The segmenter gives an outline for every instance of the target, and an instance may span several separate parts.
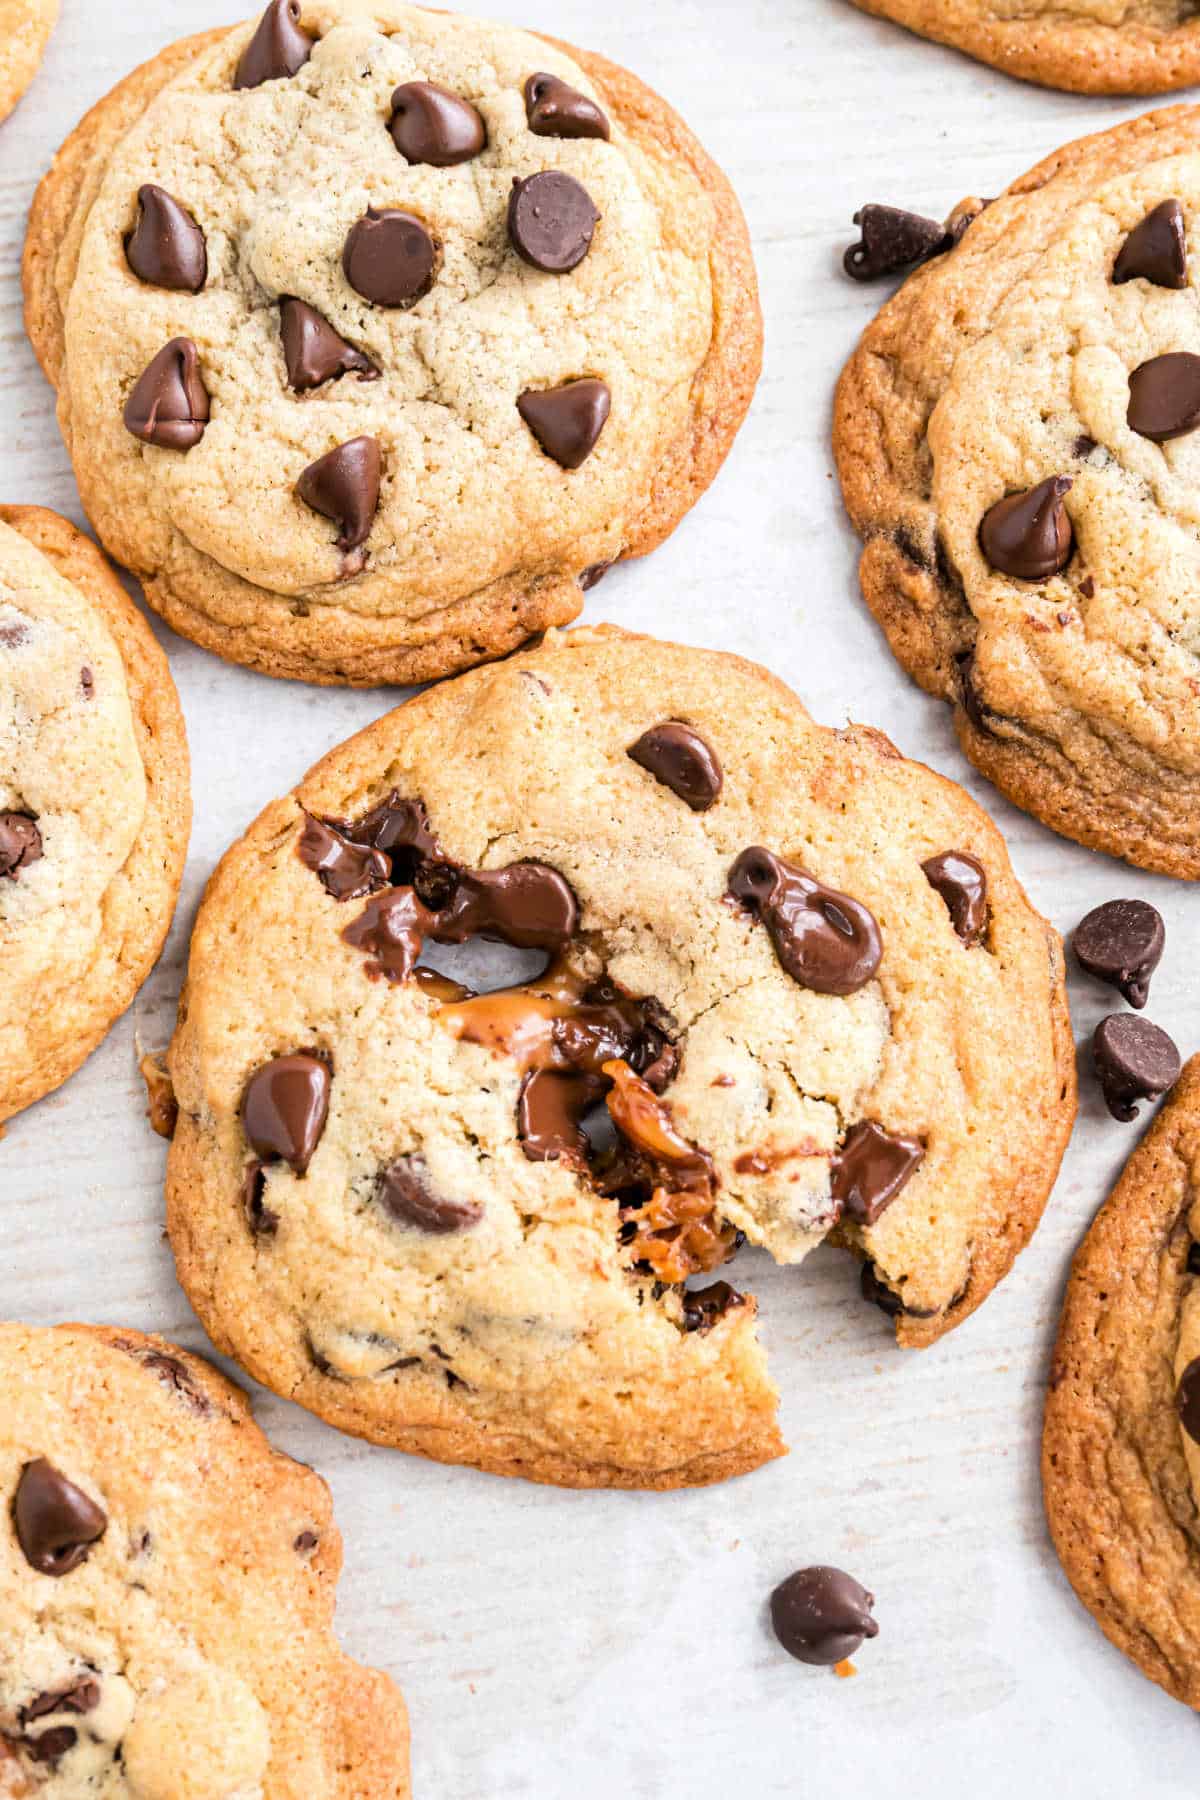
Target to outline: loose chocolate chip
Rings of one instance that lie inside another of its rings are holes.
[[[153,445],[185,452],[201,440],[210,415],[209,396],[200,373],[197,347],[191,339],[180,337],[170,340],[151,360],[130,392],[123,416],[125,426],[136,438]]]
[[[745,1305],[744,1297],[723,1280],[702,1289],[687,1291],[683,1294],[682,1310],[683,1328],[688,1333],[708,1333],[729,1311]]]
[[[844,271],[855,280],[862,282],[880,278],[925,261],[951,247],[955,240],[939,221],[886,205],[868,204],[854,214],[853,223],[860,227],[861,241],[847,249],[843,258]]]
[[[256,1159],[247,1165],[244,1172],[242,1186],[243,1207],[249,1228],[253,1236],[272,1236],[276,1234],[279,1224],[279,1215],[265,1203],[265,1165]]]
[[[268,81],[291,77],[309,60],[314,40],[300,28],[301,5],[298,0],[271,0],[238,63],[234,81],[235,90],[254,88]]]
[[[600,215],[585,188],[573,177],[559,170],[546,170],[514,182],[508,208],[508,233],[514,249],[525,262],[543,272],[561,274],[569,272],[579,265],[589,252]]]
[[[305,1173],[325,1126],[329,1104],[331,1080],[328,1064],[310,1053],[295,1053],[276,1058],[259,1068],[248,1081],[242,1103],[242,1120],[245,1133],[257,1156],[264,1162],[285,1160],[299,1176]]]
[[[1074,542],[1072,527],[1062,500],[1073,484],[1071,477],[1053,476],[1026,491],[1010,494],[993,505],[984,516],[979,533],[982,551],[993,568],[1018,580],[1044,581],[1064,568],[1071,558]]]
[[[343,552],[354,551],[365,543],[370,533],[378,506],[381,471],[381,455],[378,440],[368,436],[359,436],[340,445],[305,468],[297,481],[295,491],[300,500],[338,526],[337,548]]]
[[[18,1541],[27,1562],[37,1571],[56,1578],[67,1575],[86,1560],[91,1546],[103,1537],[108,1523],[107,1515],[93,1500],[43,1457],[23,1466],[13,1502],[13,1517]]]
[[[549,73],[539,71],[529,76],[524,86],[524,96],[529,129],[536,136],[569,139],[610,139],[610,125],[607,117],[596,103],[561,79]]]
[[[923,1145],[917,1140],[889,1133],[872,1121],[863,1121],[853,1126],[831,1164],[831,1192],[845,1215],[856,1224],[871,1226],[894,1200],[922,1162],[925,1153]]]
[[[1076,928],[1072,941],[1077,960],[1087,973],[1119,990],[1130,1005],[1140,1010],[1147,1002],[1151,978],[1160,961],[1166,940],[1162,917],[1150,903],[1132,898],[1109,901],[1089,912]]]
[[[465,1231],[477,1225],[483,1216],[483,1207],[477,1202],[443,1194],[435,1188],[430,1178],[425,1160],[417,1154],[398,1158],[379,1176],[378,1201],[394,1220],[432,1234],[443,1235]]]
[[[626,751],[629,757],[680,798],[695,812],[705,812],[717,801],[723,787],[723,772],[716,754],[700,734],[683,722],[671,720],[649,729]]]
[[[977,859],[965,852],[949,851],[926,860],[921,866],[928,881],[946,903],[956,935],[968,946],[979,943],[986,931],[988,919],[987,878],[983,866]]]
[[[397,148],[409,163],[448,167],[470,161],[482,151],[487,141],[484,121],[477,109],[458,95],[437,84],[425,81],[415,81],[397,87],[392,96],[392,113],[388,123],[388,129]]]
[[[1154,442],[1162,443],[1190,433],[1200,424],[1200,356],[1185,352],[1173,352],[1152,359],[1136,367],[1129,378],[1128,426],[1136,433]]]
[[[30,815],[15,811],[0,812],[0,877],[15,880],[21,871],[43,857],[42,838],[36,822]]]
[[[1094,1064],[1109,1111],[1118,1120],[1129,1121],[1138,1116],[1137,1101],[1158,1099],[1175,1084],[1181,1069],[1180,1055],[1171,1037],[1148,1020],[1127,1014],[1111,1015],[1100,1022],[1093,1037]]]
[[[878,1636],[878,1625],[872,1614],[875,1598],[850,1575],[830,1566],[814,1566],[793,1573],[775,1589],[771,1597],[771,1618],[776,1637],[784,1649],[796,1659],[815,1666],[831,1666],[855,1654],[865,1638]]]
[[[586,1160],[588,1141],[582,1129],[583,1116],[602,1098],[606,1083],[596,1076],[546,1069],[533,1071],[525,1077],[518,1097],[517,1130],[523,1153],[531,1161],[565,1161],[581,1164]]]
[[[609,415],[611,398],[607,385],[598,379],[586,378],[573,381],[552,389],[524,391],[517,400],[518,411],[546,455],[568,471],[579,468],[594,449]]]
[[[101,1690],[99,1681],[91,1677],[85,1677],[71,1687],[64,1690],[42,1693],[20,1710],[18,1721],[23,1728],[40,1718],[63,1712],[67,1712],[82,1716],[96,1709],[100,1702]]]
[[[1193,1359],[1184,1370],[1176,1388],[1176,1408],[1183,1427],[1193,1441],[1200,1445],[1200,1359]]]
[[[53,1766],[76,1745],[78,1734],[74,1727],[64,1726],[53,1728],[36,1737],[29,1737],[23,1743],[28,1754],[36,1763]]]
[[[204,287],[207,276],[207,260],[205,236],[192,214],[164,189],[153,184],[144,184],[138,191],[139,215],[133,231],[124,239],[127,264],[142,282],[168,289],[197,293]]]
[[[578,919],[578,904],[570,886],[558,872],[544,864],[530,861],[514,863],[495,871],[460,871],[451,899],[439,912],[430,933],[439,943],[461,943],[473,936],[495,937],[515,947],[559,952],[573,937]]]
[[[856,900],[823,885],[794,864],[760,846],[741,852],[728,877],[728,892],[758,915],[770,934],[779,961],[788,974],[801,985],[818,992],[845,995],[859,990],[875,975],[882,957],[882,943],[878,925],[870,911]]]
[[[352,227],[344,243],[342,262],[346,279],[357,292],[374,303],[386,307],[409,307],[422,297],[433,286],[438,254],[430,231],[418,217],[401,209],[370,209]]]
[[[1115,261],[1112,278],[1115,285],[1140,277],[1159,287],[1179,290],[1187,286],[1187,246],[1183,211],[1179,200],[1172,198],[1162,202],[1152,209],[1128,235]]]
[[[612,560],[590,565],[581,572],[577,579],[577,583],[581,591],[587,592],[598,585],[612,566]]]
[[[280,302],[281,337],[289,386],[299,392],[310,390],[350,372],[356,372],[362,381],[376,379],[380,372],[366,355],[344,340],[318,311],[294,297],[283,297]]]
[[[297,845],[297,854],[306,867],[316,873],[324,888],[335,900],[342,902],[368,894],[388,885],[391,874],[390,859],[382,850],[353,841],[328,822],[306,813],[304,826]]]

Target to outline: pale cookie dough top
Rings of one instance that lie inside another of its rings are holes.
[[[129,1332],[0,1325],[0,1791],[5,1800],[398,1800],[407,1795],[407,1737],[402,1704],[389,1681],[343,1660],[330,1631],[341,1549],[323,1482],[266,1445],[241,1395],[207,1366],[160,1341]],[[362,1766],[369,1736],[372,1766]]]
[[[302,21],[312,52],[291,77],[234,87],[252,25],[199,56],[153,100],[113,152],[87,222],[66,312],[66,379],[72,437],[91,513],[106,543],[141,569],[162,570],[194,557],[303,606],[421,619],[517,568],[584,568],[619,553],[632,500],[644,504],[651,476],[690,418],[690,384],[712,337],[711,213],[702,188],[677,184],[611,119],[611,138],[534,135],[526,115],[525,82],[538,71],[557,75],[584,96],[596,90],[564,54],[518,31],[394,3],[306,0]],[[569,273],[543,273],[514,252],[506,222],[514,180],[558,170],[582,185],[598,216],[589,250]],[[434,267],[424,297],[386,305],[357,292],[342,261],[348,235],[369,209],[406,211],[432,239]],[[192,342],[210,416],[191,448],[161,447],[130,434],[122,415],[138,377],[175,338]],[[448,167],[407,160],[388,131],[396,88],[434,82],[477,111],[487,137],[483,149]],[[518,399],[585,378],[605,384],[611,411],[582,467],[562,466],[518,410]],[[138,277],[125,252],[148,183],[182,207],[204,240],[182,273],[199,291]],[[357,531],[298,497],[303,471],[343,443],[373,439],[380,461],[378,508],[356,474],[362,543],[337,548]],[[280,301],[291,298],[310,307],[371,365],[297,391],[285,364]]]

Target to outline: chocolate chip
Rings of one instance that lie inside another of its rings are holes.
[[[192,214],[164,189],[153,184],[145,184],[138,189],[138,219],[132,232],[125,238],[125,253],[129,267],[142,282],[168,289],[198,293],[204,286],[208,275],[205,236]]]
[[[341,933],[344,943],[368,953],[368,970],[394,983],[406,981],[411,974],[436,916],[425,907],[411,887],[405,886],[388,890],[368,903],[362,913]]]
[[[167,1387],[193,1411],[201,1415],[208,1415],[213,1410],[210,1401],[185,1364],[175,1356],[133,1340],[117,1339],[117,1347],[130,1356]]]
[[[101,1689],[99,1681],[92,1677],[85,1677],[68,1689],[42,1693],[19,1711],[18,1722],[23,1728],[40,1718],[63,1712],[67,1712],[82,1716],[96,1709],[100,1703]]]
[[[304,826],[297,844],[297,853],[301,861],[317,875],[327,893],[340,902],[363,896],[388,885],[390,880],[390,859],[382,850],[353,841],[328,822],[306,813]]]
[[[1194,1275],[1200,1275],[1200,1242],[1193,1241],[1189,1246],[1186,1261],[1187,1272]]]
[[[1128,235],[1115,261],[1112,278],[1115,285],[1140,277],[1161,288],[1180,290],[1187,286],[1187,247],[1183,209],[1178,199],[1170,198],[1155,206]]]
[[[685,1291],[682,1303],[682,1317],[684,1330],[688,1333],[708,1333],[729,1311],[745,1305],[744,1297],[723,1280],[702,1289]]]
[[[551,1069],[533,1071],[525,1077],[519,1093],[517,1111],[517,1131],[524,1155],[531,1161],[564,1161],[580,1165],[586,1160],[588,1141],[582,1129],[583,1116],[603,1097],[605,1081],[595,1076]]]
[[[341,444],[305,468],[297,481],[295,491],[300,500],[338,526],[337,548],[344,552],[356,550],[365,543],[370,533],[378,506],[381,471],[381,455],[378,440],[368,436],[360,436]]]
[[[598,379],[583,378],[550,389],[525,391],[517,398],[518,411],[546,455],[568,471],[578,469],[592,452],[609,417],[611,398],[607,385]]]
[[[1058,475],[1049,478],[1029,490],[1010,494],[991,507],[983,518],[979,534],[981,548],[992,568],[1019,580],[1044,581],[1063,569],[1071,558],[1074,543],[1073,532],[1062,498],[1074,484],[1069,477]]]
[[[878,1636],[878,1625],[872,1614],[875,1598],[850,1575],[830,1566],[814,1566],[793,1573],[773,1591],[770,1604],[773,1629],[782,1647],[796,1659],[815,1666],[831,1666],[855,1654],[865,1638]]]
[[[1157,1099],[1175,1084],[1181,1069],[1180,1055],[1173,1041],[1166,1033],[1146,1019],[1126,1014],[1111,1015],[1100,1022],[1093,1037],[1093,1060],[1108,1109],[1114,1118],[1127,1122],[1138,1116],[1137,1101]]]
[[[298,1534],[294,1541],[293,1548],[298,1554],[305,1555],[315,1549],[319,1541],[318,1534],[312,1530],[304,1530]]]
[[[570,272],[587,256],[600,215],[585,188],[573,177],[559,170],[546,170],[514,182],[508,206],[508,232],[513,248],[526,263],[543,272],[559,274]]]
[[[74,1747],[78,1739],[78,1734],[74,1727],[63,1726],[50,1729],[36,1737],[30,1737],[24,1740],[24,1746],[28,1754],[35,1762],[46,1765],[55,1765]]]
[[[1183,1427],[1193,1441],[1200,1445],[1200,1359],[1193,1359],[1185,1368],[1179,1380],[1176,1390],[1176,1408]]]
[[[459,871],[452,898],[439,912],[430,933],[439,943],[461,943],[474,936],[495,937],[517,948],[540,949],[556,953],[566,947],[577,929],[578,905],[569,883],[556,871],[541,862],[517,862],[495,871]]]
[[[893,1318],[904,1315],[906,1311],[902,1298],[898,1293],[879,1279],[875,1266],[871,1261],[862,1264],[860,1279],[860,1287],[863,1299],[875,1305],[887,1316]]]
[[[265,1203],[265,1164],[256,1160],[247,1165],[243,1174],[242,1191],[243,1206],[248,1225],[253,1236],[272,1236],[276,1234],[279,1224],[279,1215]]]
[[[671,720],[649,729],[626,751],[629,757],[680,798],[695,812],[705,812],[717,801],[723,787],[723,774],[717,755],[701,735],[683,722]]]
[[[922,869],[927,879],[946,904],[956,934],[968,946],[977,944],[986,932],[988,920],[987,877],[983,866],[977,859],[965,852],[949,851],[922,862]]]
[[[0,879],[16,879],[19,873],[43,857],[42,838],[37,824],[31,815],[15,811],[0,812]]]
[[[15,649],[28,641],[30,634],[28,626],[21,622],[0,626],[0,648],[9,649]],[[580,580],[582,586],[582,576]]]
[[[13,1517],[18,1541],[27,1562],[37,1571],[56,1578],[67,1575],[86,1560],[91,1546],[102,1538],[108,1523],[107,1515],[93,1500],[43,1457],[23,1466],[13,1502]]]
[[[152,359],[134,385],[122,414],[126,428],[138,439],[153,445],[185,452],[200,441],[210,415],[209,396],[200,373],[197,347],[191,339],[180,337],[170,340]]]
[[[1200,424],[1200,356],[1185,352],[1173,352],[1154,358],[1138,366],[1130,375],[1127,423],[1134,432],[1154,442],[1162,443],[1190,433]]]
[[[346,373],[356,372],[363,381],[378,378],[379,370],[365,354],[344,340],[318,311],[294,297],[283,297],[280,302],[281,337],[289,386],[299,392],[311,390]]]
[[[905,210],[877,204],[868,204],[854,214],[853,223],[860,227],[861,241],[847,249],[843,258],[844,271],[855,280],[864,282],[896,273],[912,265],[925,261],[951,247],[954,240],[941,222]]]
[[[392,113],[388,123],[388,129],[397,148],[409,163],[448,167],[471,160],[483,150],[487,140],[484,119],[473,105],[440,85],[426,81],[414,81],[397,87],[392,96]]]
[[[591,564],[581,572],[577,579],[577,584],[582,591],[587,592],[596,586],[604,577],[613,565],[612,560]]]
[[[85,665],[80,669],[80,691],[84,700],[89,702],[94,696],[94,675],[92,669]]]
[[[853,1125],[831,1163],[831,1189],[833,1197],[846,1217],[858,1225],[873,1226],[923,1162],[925,1147],[917,1140],[889,1133],[873,1121],[864,1121]]]
[[[1077,961],[1088,974],[1118,989],[1130,1005],[1140,1010],[1147,1002],[1151,978],[1160,961],[1165,943],[1165,929],[1160,913],[1146,901],[1131,898],[1108,901],[1087,914],[1074,931],[1072,942]]]
[[[301,7],[298,0],[271,0],[238,63],[234,81],[235,90],[254,88],[268,81],[293,76],[309,59],[315,40],[300,28]]]
[[[1080,459],[1087,459],[1098,446],[1096,440],[1086,434],[1080,434],[1075,439],[1072,447],[1074,456]]]
[[[569,139],[610,139],[610,125],[607,117],[596,103],[561,79],[547,72],[538,72],[529,76],[523,88],[528,126],[535,136]]]
[[[352,227],[345,240],[342,261],[346,279],[357,292],[370,301],[385,307],[409,307],[422,297],[432,287],[437,265],[437,249],[429,230],[417,216],[400,209],[370,209]]]
[[[283,1160],[299,1175],[304,1175],[325,1127],[332,1081],[327,1063],[310,1053],[295,1053],[276,1058],[259,1068],[247,1083],[241,1109],[243,1128],[256,1155],[264,1162]]]
[[[780,964],[797,983],[818,992],[845,995],[859,990],[875,975],[883,955],[878,922],[863,904],[818,882],[798,866],[760,846],[743,851],[729,872],[728,892],[758,915],[770,934]]]
[[[391,1217],[398,1222],[432,1234],[443,1235],[465,1231],[477,1225],[483,1216],[483,1207],[477,1202],[440,1193],[432,1184],[425,1159],[417,1155],[398,1157],[380,1176],[377,1199]]]

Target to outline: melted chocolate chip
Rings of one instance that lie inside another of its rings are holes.
[[[100,1702],[101,1690],[99,1681],[92,1677],[85,1677],[69,1688],[40,1694],[19,1712],[18,1721],[23,1728],[40,1718],[66,1712],[82,1716],[96,1709]]]
[[[1165,928],[1160,914],[1150,903],[1133,898],[1109,901],[1089,912],[1076,928],[1071,942],[1078,962],[1088,974],[1118,989],[1132,1007],[1141,1010],[1147,1002],[1151,977],[1158,966],[1165,944]]]
[[[829,1566],[815,1566],[795,1572],[776,1588],[771,1597],[771,1617],[775,1634],[782,1647],[797,1660],[816,1666],[832,1666],[856,1653],[864,1639],[878,1636],[878,1625],[872,1614],[875,1598],[847,1573]]]
[[[197,1384],[191,1372],[179,1358],[150,1346],[126,1339],[117,1339],[117,1346],[165,1385],[185,1404],[193,1411],[201,1415],[209,1415],[213,1409],[208,1397]]]
[[[234,80],[234,87],[239,90],[253,88],[271,80],[290,78],[310,59],[314,39],[300,28],[301,7],[298,0],[271,0],[239,61]]]
[[[369,536],[378,506],[381,470],[381,454],[377,440],[368,436],[359,436],[340,445],[305,468],[297,481],[295,491],[300,500],[339,527],[337,548],[344,552],[354,551],[364,544]]]
[[[855,280],[863,282],[887,276],[927,260],[951,247],[956,240],[939,221],[886,205],[868,204],[854,214],[853,223],[860,227],[861,241],[847,249],[843,258],[844,271]]]
[[[397,87],[392,96],[392,113],[388,123],[388,129],[397,148],[410,164],[450,167],[471,160],[484,149],[487,139],[483,118],[474,106],[450,90],[428,81],[415,81]]]
[[[695,812],[706,812],[718,799],[723,785],[723,774],[717,755],[701,735],[683,722],[671,720],[649,729],[626,751],[629,757],[680,798]]]
[[[587,592],[598,585],[613,565],[611,560],[590,565],[584,569],[577,578],[577,583],[581,591]]]
[[[36,1737],[29,1737],[24,1740],[24,1748],[33,1761],[44,1765],[54,1766],[74,1747],[78,1739],[78,1733],[72,1726],[54,1727]]]
[[[754,911],[768,930],[780,964],[797,983],[818,992],[845,995],[859,990],[875,975],[883,955],[878,923],[862,903],[827,887],[794,864],[764,848],[753,847],[741,853],[730,872],[727,886],[731,896]]]
[[[252,1236],[272,1236],[276,1234],[279,1224],[279,1215],[265,1203],[265,1164],[256,1159],[247,1165],[243,1174],[242,1191],[243,1208]]]
[[[1158,1099],[1174,1085],[1182,1067],[1178,1051],[1168,1034],[1144,1018],[1120,1013],[1106,1018],[1097,1026],[1093,1039],[1094,1064],[1108,1109],[1114,1118],[1126,1122],[1138,1116],[1138,1101]]]
[[[401,209],[371,209],[354,224],[345,240],[342,262],[347,281],[360,295],[378,305],[397,308],[411,306],[431,289],[436,272],[437,250],[429,230],[418,217]]]
[[[1129,377],[1128,425],[1137,434],[1157,443],[1166,442],[1190,433],[1200,425],[1200,356],[1185,352],[1175,352],[1156,357],[1138,366]]]
[[[728,1283],[719,1281],[705,1288],[685,1292],[682,1303],[682,1317],[684,1330],[688,1333],[708,1333],[729,1311],[745,1305],[745,1298]]]
[[[875,1266],[871,1261],[862,1264],[860,1279],[860,1287],[863,1299],[876,1306],[887,1316],[893,1318],[902,1316],[906,1310],[901,1296],[879,1279]]]
[[[1189,1246],[1186,1261],[1187,1273],[1194,1275],[1200,1275],[1200,1242],[1193,1241]]]
[[[209,396],[200,373],[197,347],[191,339],[178,337],[169,341],[153,358],[134,385],[124,408],[123,421],[130,433],[145,443],[185,452],[200,441],[210,416]]]
[[[38,1572],[58,1578],[67,1575],[85,1561],[92,1545],[102,1538],[107,1527],[107,1515],[93,1500],[43,1457],[23,1466],[13,1502],[13,1519],[19,1544],[26,1561]]]
[[[42,838],[36,822],[31,815],[14,811],[0,812],[0,879],[16,879],[19,873],[43,857]]]
[[[206,237],[189,210],[162,188],[153,184],[144,184],[138,191],[138,217],[134,230],[125,238],[125,254],[130,269],[143,282],[167,289],[197,293],[204,287],[207,277]]]
[[[342,931],[343,942],[368,954],[368,970],[394,983],[405,982],[411,974],[436,916],[425,907],[411,887],[398,887],[387,891],[370,901],[363,912]]]
[[[530,1161],[563,1161],[579,1165],[586,1161],[589,1144],[581,1126],[584,1116],[602,1098],[606,1083],[596,1076],[541,1068],[525,1076],[518,1098],[517,1129],[523,1152]]]
[[[425,1160],[417,1155],[399,1157],[381,1174],[378,1189],[379,1203],[395,1221],[428,1233],[440,1235],[463,1232],[476,1226],[483,1216],[483,1207],[477,1202],[441,1193],[432,1183]]]
[[[310,1529],[299,1532],[294,1541],[293,1547],[297,1554],[306,1555],[316,1548],[319,1541],[318,1533]]]
[[[986,932],[989,915],[986,872],[978,860],[966,852],[949,851],[922,862],[922,869],[931,886],[936,890],[946,904],[955,931],[964,944],[971,946],[980,942]]]
[[[1112,279],[1115,285],[1137,278],[1142,278],[1159,287],[1178,290],[1187,286],[1187,247],[1184,217],[1181,202],[1173,198],[1165,200],[1152,209],[1128,235],[1114,263]]]
[[[330,1069],[323,1060],[309,1053],[294,1053],[277,1058],[260,1067],[247,1082],[241,1109],[243,1128],[256,1155],[265,1163],[283,1159],[299,1176],[305,1173],[322,1135],[327,1117],[331,1085]]]
[[[508,208],[508,232],[513,248],[526,263],[544,273],[567,274],[581,263],[589,252],[600,215],[585,188],[573,177],[560,170],[541,171],[521,180],[514,180]]]
[[[391,873],[389,859],[385,852],[365,844],[355,843],[332,824],[306,813],[304,826],[297,844],[297,853],[301,861],[317,875],[327,893],[339,903],[363,896],[388,885]]]
[[[552,389],[524,391],[517,400],[518,411],[546,455],[568,471],[578,469],[591,454],[609,417],[611,398],[607,384],[597,379],[587,378],[573,381]]]
[[[438,913],[430,934],[439,943],[461,943],[476,935],[497,938],[517,948],[540,949],[555,953],[565,947],[573,936],[578,920],[578,908],[574,893],[563,877],[547,865],[531,861],[514,863],[495,871],[459,871],[451,899]]]
[[[1193,1359],[1184,1369],[1176,1388],[1176,1407],[1182,1426],[1194,1443],[1200,1444],[1200,1359]]]
[[[858,1225],[873,1226],[883,1212],[896,1198],[924,1159],[924,1146],[917,1140],[891,1134],[872,1121],[863,1121],[853,1126],[831,1164],[831,1192],[844,1215]]]
[[[523,88],[528,127],[536,136],[569,139],[610,139],[610,124],[605,114],[595,102],[558,77],[546,72],[538,72],[529,76]]]
[[[1065,567],[1073,554],[1074,536],[1062,498],[1074,484],[1069,477],[1058,475],[1049,478],[1029,490],[1010,494],[993,505],[984,516],[979,534],[981,548],[991,567],[1018,580],[1045,581]]]
[[[296,392],[310,391],[347,373],[357,373],[361,380],[373,380],[380,372],[367,356],[343,339],[319,312],[294,297],[283,297],[280,302],[281,337],[289,385]]]

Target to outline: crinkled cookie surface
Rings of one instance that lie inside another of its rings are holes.
[[[724,1280],[742,1235],[790,1264],[832,1231],[867,1263],[866,1292],[896,1317],[902,1342],[930,1343],[983,1300],[1036,1226],[1074,1116],[1074,1073],[1057,938],[1024,900],[997,832],[969,798],[864,728],[820,729],[787,690],[753,665],[604,630],[554,634],[537,650],[426,693],[332,753],[226,855],[200,911],[170,1064],[180,1115],[168,1168],[169,1227],[182,1281],[214,1339],[262,1380],[346,1429],[442,1459],[569,1484],[680,1486],[750,1469],[781,1448],[751,1301]],[[487,934],[527,950],[522,984],[488,960]]]
[[[259,23],[179,46],[136,73],[85,120],[56,163],[35,206],[25,260],[30,333],[59,390],[60,414],[89,514],[110,550],[145,579],[148,597],[179,629],[240,662],[313,680],[420,680],[503,651],[579,610],[584,586],[615,557],[647,550],[673,527],[716,471],[748,403],[759,364],[760,321],[745,226],[728,186],[678,119],[621,69],[512,29],[396,3],[276,0]]]
[[[396,1800],[409,1796],[407,1724],[402,1700],[388,1678],[344,1659],[331,1632],[341,1547],[324,1482],[272,1448],[252,1421],[244,1396],[208,1365],[157,1338],[130,1331],[71,1326],[41,1331],[7,1323],[0,1326],[0,1790],[6,1800]]]

